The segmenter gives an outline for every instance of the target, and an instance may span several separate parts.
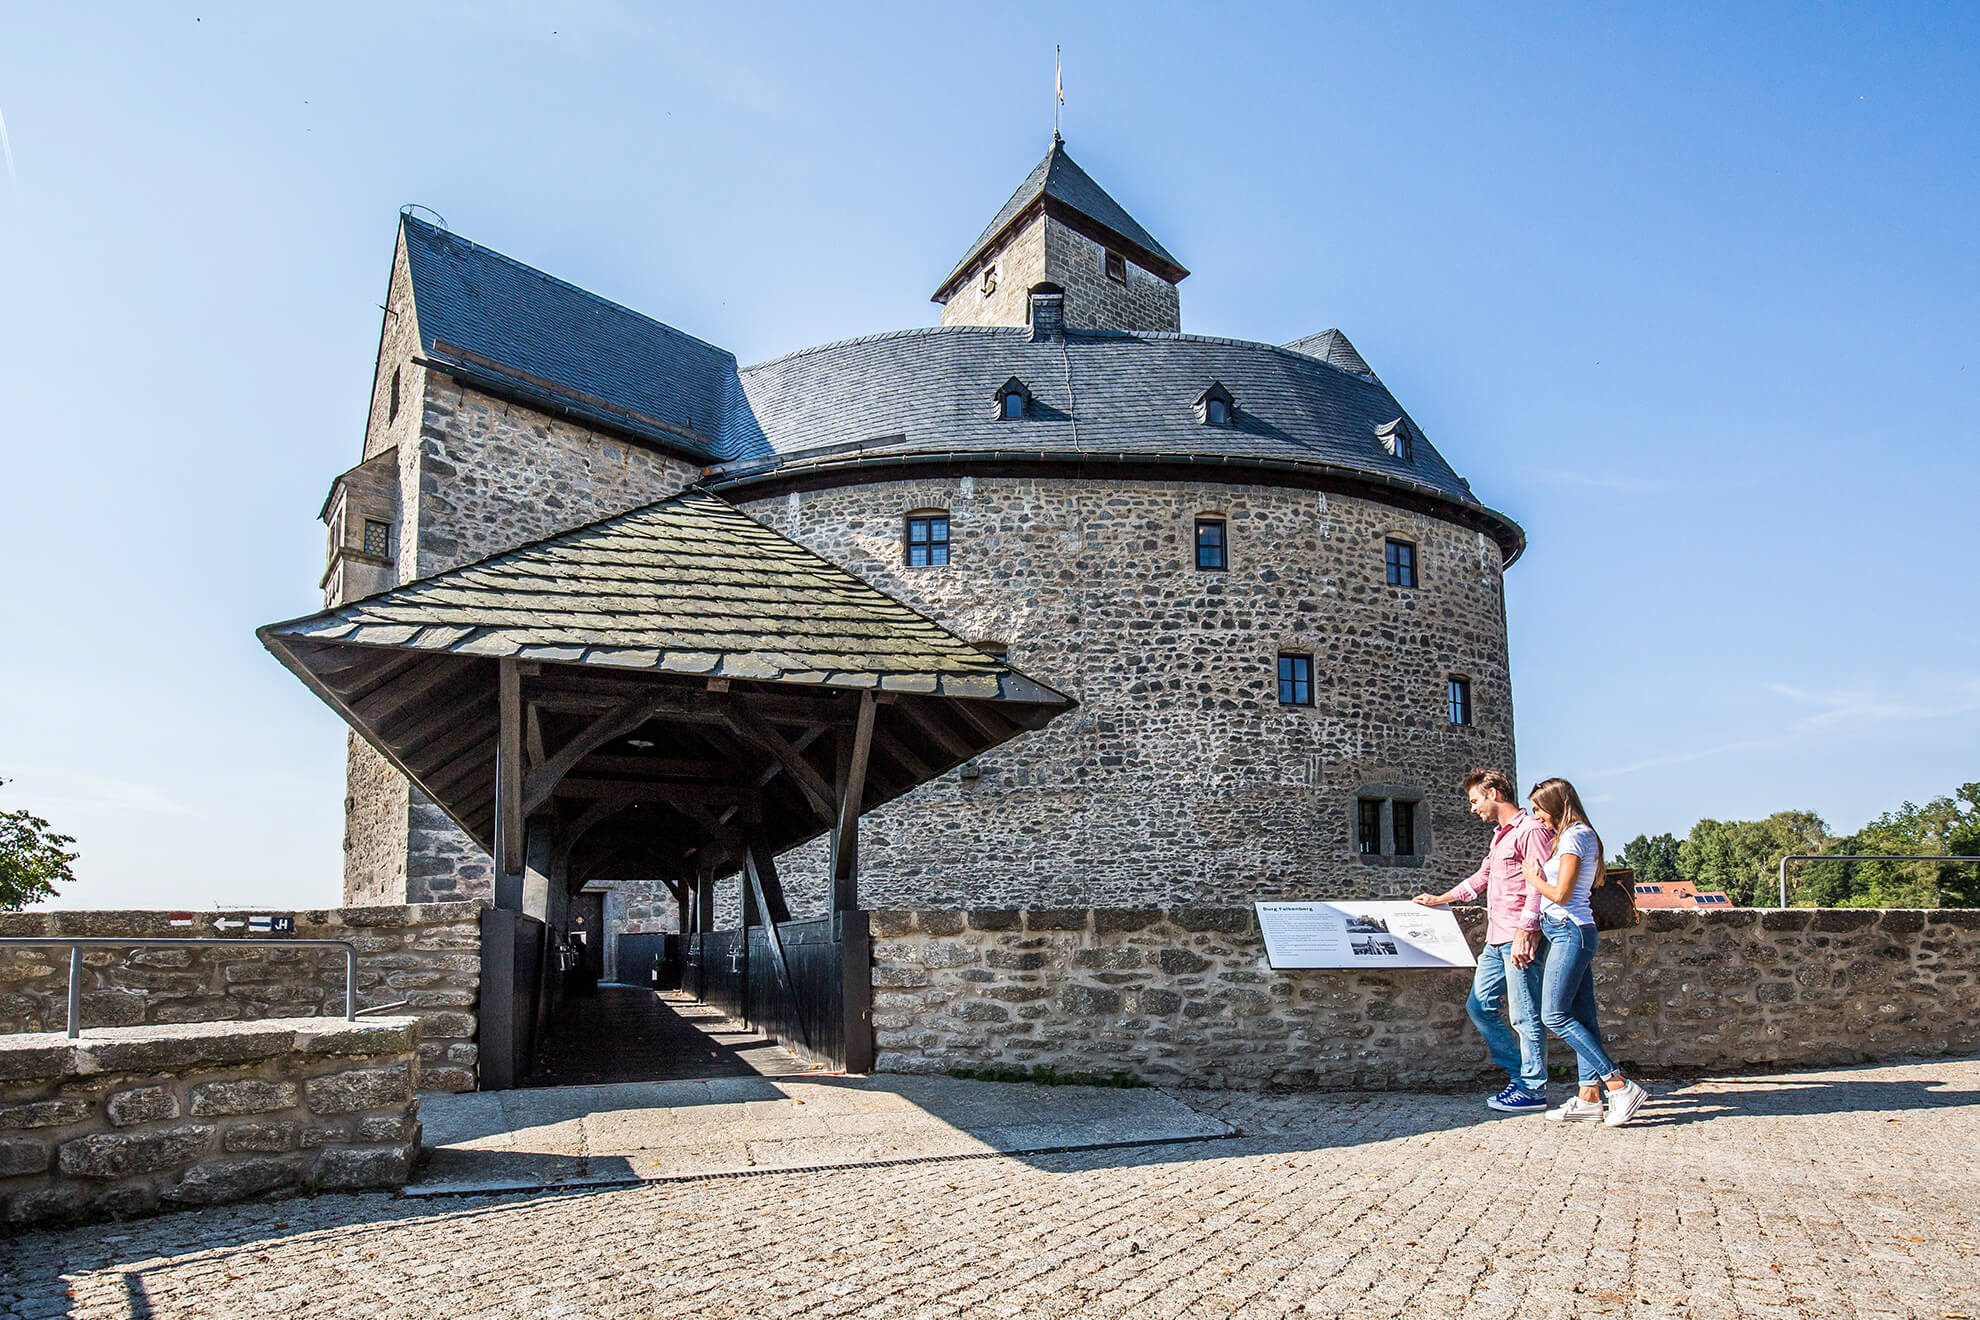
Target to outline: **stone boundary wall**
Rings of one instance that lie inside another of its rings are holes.
[[[229,947],[218,938],[212,948],[97,948],[84,950],[83,1025],[86,1029],[276,1018],[343,1016],[345,964],[341,950]],[[419,1018],[423,1089],[470,1091],[477,1086],[477,1018],[480,976],[480,902],[294,911],[296,938],[350,940],[357,949],[357,1000],[359,1009],[406,1002],[405,1013]],[[170,911],[51,910],[0,914],[0,937],[217,937],[246,935],[247,912],[197,912],[191,926],[173,926]],[[61,1031],[66,1027],[68,954],[61,948],[29,949],[0,946],[0,1040],[8,1033]],[[218,928],[221,919],[243,923],[240,928]]]
[[[1155,1083],[1230,1088],[1446,1089],[1491,1083],[1495,1075],[1464,1012],[1469,971],[1275,971],[1268,967],[1253,910],[1241,909],[890,911],[872,913],[876,1070],[924,1073],[985,1066],[1130,1073]],[[1620,1063],[1650,1072],[1707,1073],[1759,1065],[1821,1066],[1860,1062],[1870,1057],[1967,1051],[1980,1047],[1980,910],[1751,909],[1726,911],[1649,910],[1634,930],[1605,934],[1596,974],[1607,1047]],[[1485,913],[1476,907],[1457,910],[1475,949],[1482,940]],[[1553,1040],[1550,1063],[1572,1068],[1572,1052]]]
[[[109,1029],[74,1041],[55,1033],[0,1036],[0,1218],[11,1229],[93,1215],[125,1216],[172,1206],[210,1205],[294,1190],[395,1188],[405,1184],[417,1149],[418,1018],[365,1019],[354,1025],[317,1018]]]

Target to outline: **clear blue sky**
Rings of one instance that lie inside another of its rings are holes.
[[[1195,273],[1182,288],[1186,330],[1276,342],[1341,326],[1482,498],[1525,524],[1532,547],[1507,578],[1522,779],[1558,772],[1579,781],[1609,838],[1806,807],[1841,828],[1980,776],[1980,505],[1979,10],[1969,6],[1621,7],[1032,5],[997,9],[569,6],[16,6],[0,49],[0,103],[11,155],[0,183],[0,776],[0,807],[31,806],[80,839],[75,906],[332,904],[339,894],[343,725],[260,649],[253,627],[317,607],[327,482],[357,460],[398,205],[431,205],[460,233],[757,360],[823,340],[933,322],[929,293],[1049,142],[1053,43],[1065,47],[1067,143],[1077,159]]]

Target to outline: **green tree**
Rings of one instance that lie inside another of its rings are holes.
[[[55,883],[74,881],[71,865],[78,855],[66,849],[75,842],[72,837],[54,833],[48,822],[23,810],[0,813],[0,911],[17,910],[34,901],[56,895]]]
[[[1881,907],[1980,906],[1980,866],[1943,864],[1929,861],[1897,862],[1808,863],[1810,871],[1822,871],[1797,888],[1809,901],[1838,906]],[[1922,806],[1908,801],[1871,822],[1855,834],[1835,841],[1829,850],[1838,853],[1909,855],[1980,855],[1980,781],[1963,785],[1952,796],[1936,797]]]
[[[1635,884],[1663,884],[1681,879],[1678,867],[1680,843],[1672,834],[1665,833],[1653,837],[1640,835],[1630,841],[1615,857],[1615,866],[1633,869]]]
[[[1740,906],[1770,905],[1778,901],[1778,866],[1785,854],[1822,852],[1831,841],[1824,821],[1813,812],[1787,810],[1758,821],[1700,820],[1678,849],[1678,878],[1692,882],[1699,890],[1721,890]]]

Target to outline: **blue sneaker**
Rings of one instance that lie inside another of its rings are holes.
[[[1530,1113],[1546,1111],[1547,1105],[1545,1099],[1533,1095],[1516,1083],[1509,1083],[1506,1088],[1486,1101],[1489,1108],[1504,1113]]]

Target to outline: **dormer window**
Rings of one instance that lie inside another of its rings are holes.
[[[1208,425],[1223,426],[1232,424],[1235,414],[1235,401],[1229,391],[1218,382],[1214,382],[1194,400],[1200,423]]]
[[[1413,442],[1408,423],[1399,418],[1378,427],[1376,432],[1378,438],[1388,452],[1404,463],[1413,463]]]
[[[1127,278],[1125,257],[1121,254],[1110,250],[1105,252],[1104,259],[1104,270],[1107,278],[1116,282],[1125,283]]]
[[[999,387],[996,393],[996,417],[1001,420],[1022,420],[1026,415],[1032,394],[1023,382],[1014,377]]]

